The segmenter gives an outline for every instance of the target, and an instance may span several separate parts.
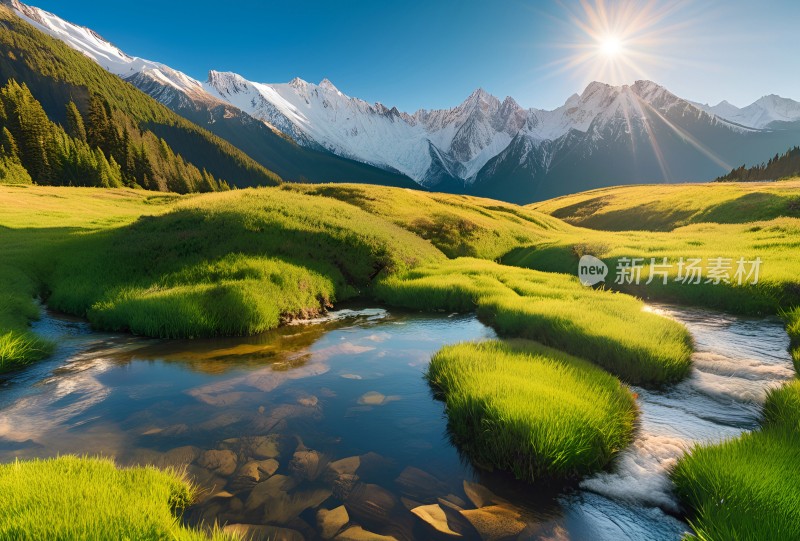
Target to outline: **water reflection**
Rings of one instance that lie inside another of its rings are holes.
[[[445,344],[494,337],[494,333],[471,316],[426,316],[390,313],[379,309],[350,309],[311,324],[289,326],[257,337],[169,342],[93,333],[77,321],[46,317],[37,330],[58,339],[60,346],[56,357],[6,382],[0,396],[0,460],[70,453],[110,454],[122,464],[183,465],[204,490],[204,497],[187,515],[188,522],[227,523],[234,530],[272,539],[373,539],[372,533],[396,539],[626,539],[678,539],[685,530],[664,472],[690,443],[729,437],[756,426],[765,390],[792,375],[787,338],[778,320],[742,320],[700,311],[664,309],[690,327],[698,347],[692,377],[663,393],[638,389],[642,414],[641,429],[633,446],[620,456],[610,471],[589,478],[578,487],[525,485],[501,473],[474,470],[449,443],[441,402],[434,401],[422,375],[432,353]]]

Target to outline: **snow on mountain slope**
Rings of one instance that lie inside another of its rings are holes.
[[[135,76],[146,77],[157,83],[174,89],[195,99],[213,100],[212,96],[205,91],[201,83],[183,73],[163,64],[128,55],[90,29],[68,22],[53,14],[35,7],[29,6],[14,0],[10,0],[10,5],[18,15],[38,29],[58,39],[92,59],[108,71],[126,79]]]
[[[721,102],[714,107],[707,104],[697,104],[701,108],[722,118],[741,125],[758,129],[768,128],[774,122],[793,122],[800,121],[800,103],[793,100],[772,94],[761,98],[746,107],[739,108],[726,101]]]
[[[220,97],[255,117],[267,122],[305,146],[317,145],[338,155],[399,171],[415,179],[422,179],[430,164],[428,145],[421,127],[407,122],[396,109],[388,109],[379,104],[372,105],[362,100],[344,95],[327,79],[316,85],[297,78],[285,84],[265,84],[248,81],[237,74],[211,71],[206,87]]]
[[[286,84],[270,84],[251,82],[236,74],[211,71],[206,87],[221,98],[274,126],[304,145],[316,144],[336,154],[399,171],[423,183],[432,165],[431,144],[449,167],[448,173],[457,178],[469,179],[492,157],[504,149],[525,122],[525,111],[509,97],[503,103],[481,89],[477,90],[460,105],[452,109],[431,111],[421,110],[411,116],[378,103],[373,104],[345,95],[326,79],[316,85],[297,78]]]
[[[653,119],[691,118],[704,125],[739,133],[759,131],[775,122],[800,122],[800,103],[771,94],[742,109],[725,102],[712,107],[683,100],[652,81],[638,81],[632,85],[612,86],[594,81],[555,110],[523,109],[509,96],[503,102],[480,88],[459,105],[451,109],[423,110],[410,114],[343,94],[326,78],[317,85],[296,78],[288,83],[273,84],[252,82],[235,73],[212,71],[203,83],[163,64],[128,55],[89,29],[67,22],[50,13],[12,0],[0,0],[11,5],[22,18],[91,58],[101,66],[127,80],[169,106],[197,101],[237,108],[312,150],[320,150],[403,174],[429,187],[443,181],[471,184],[515,160],[526,162],[530,171],[548,171],[553,155],[583,133],[589,140],[583,148],[592,151],[591,141],[609,137],[633,141],[632,132],[646,130]]]

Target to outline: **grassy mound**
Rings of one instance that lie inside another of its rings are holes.
[[[800,374],[800,306],[797,306],[792,309],[787,311],[783,314],[787,324],[787,331],[791,339],[791,344],[790,348],[792,353],[796,371]]]
[[[539,243],[548,239],[555,233],[570,228],[560,221],[540,212],[511,204],[484,198],[354,184],[334,185],[286,185],[282,189],[331,198],[347,202],[397,225],[423,238],[427,239],[449,257],[467,256],[494,260],[517,246]]]
[[[770,427],[718,445],[695,448],[680,460],[671,475],[680,499],[694,512],[690,520],[697,538],[704,541],[780,539],[800,539],[800,468],[800,431],[780,426]]]
[[[461,448],[476,462],[511,471],[519,478],[531,481],[543,478],[566,478],[586,474],[601,468],[631,440],[636,414],[635,400],[629,390],[612,376],[588,362],[528,341],[467,343],[445,347],[433,357],[427,375],[431,384],[441,395],[445,403],[452,435]]]
[[[16,267],[0,264],[0,373],[12,371],[32,363],[45,357],[52,351],[52,345],[37,336],[28,329],[27,322],[38,318],[38,308],[32,301],[32,293],[35,289],[33,282]]]
[[[765,425],[769,427],[780,427],[793,429],[800,432],[800,380],[796,379],[790,383],[770,392],[767,398],[764,408]]]
[[[47,300],[50,307],[87,317],[96,327],[168,338],[219,335],[254,334],[278,326],[283,319],[315,313],[335,301],[353,296],[376,276],[401,271],[415,265],[445,258],[428,242],[396,226],[342,202],[275,189],[261,189],[198,196],[178,203],[167,213],[156,217],[143,217],[132,225],[72,239],[50,256],[57,262],[44,280],[51,292]]]
[[[191,501],[193,496],[192,489],[179,475],[150,468],[119,469],[109,460],[65,456],[60,458],[19,462],[0,465],[0,492],[3,496],[0,508],[0,538],[24,541],[54,540],[69,541],[103,541],[112,539],[151,540],[208,540],[209,535],[184,527],[177,516]],[[229,538],[215,533],[211,538],[221,541]]]
[[[800,179],[790,181],[759,183],[727,183],[623,186],[594,190],[561,197],[533,204],[528,207],[562,219],[571,224],[594,229],[613,231],[637,230],[666,231],[690,224],[709,222],[727,224],[766,221],[781,217],[800,217]]]
[[[166,204],[177,199],[174,195],[146,193],[142,191],[95,189],[73,189],[33,186],[2,187],[0,199],[0,246],[3,256],[0,266],[0,373],[18,369],[47,356],[52,349],[51,344],[33,334],[29,329],[28,322],[38,318],[39,310],[33,299],[41,285],[41,271],[49,262],[65,239],[80,232],[92,231],[128,223],[144,213],[157,213],[162,211]]]
[[[800,219],[781,218],[770,221],[747,224],[697,224],[677,229],[669,233],[637,232],[607,232],[579,229],[565,233],[545,244],[518,248],[502,258],[504,264],[555,272],[576,274],[580,256],[587,253],[602,258],[609,266],[610,273],[606,280],[607,286],[642,297],[703,306],[747,314],[775,313],[781,308],[800,304],[800,258],[795,257],[800,249]],[[617,263],[622,258],[643,258],[640,286],[615,284]],[[682,257],[687,262],[693,258],[702,258],[703,284],[685,284],[677,281],[678,263]],[[738,286],[734,277],[738,260],[752,261],[758,257],[762,259],[758,284]],[[729,276],[733,283],[705,283],[712,260],[721,257],[731,261]],[[658,275],[651,284],[647,284],[651,257],[660,265],[665,256],[671,267],[666,286]]]
[[[504,266],[481,260],[462,258],[425,266],[384,279],[376,287],[375,294],[382,300],[391,305],[423,310],[477,311],[479,316],[504,336],[532,339],[596,363],[630,383],[646,385],[657,385],[679,380],[690,370],[691,340],[685,328],[677,322],[646,311],[642,302],[629,296],[584,287],[574,277]]]

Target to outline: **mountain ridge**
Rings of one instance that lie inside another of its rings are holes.
[[[125,54],[91,30],[68,23],[49,13],[10,0],[21,15],[39,20],[38,24],[101,64],[105,58],[107,68],[194,121],[221,132],[219,118],[237,117],[236,123],[257,131],[253,118],[283,138],[284,143],[260,133],[258,145],[249,142],[233,127],[225,127],[224,136],[238,146],[248,146],[248,153],[264,153],[262,146],[294,143],[293,153],[313,152],[359,164],[367,169],[354,172],[370,176],[378,183],[404,182],[436,190],[474,192],[512,200],[515,192],[537,194],[543,183],[555,184],[542,192],[549,194],[560,186],[575,185],[575,179],[562,176],[592,174],[591,183],[657,182],[707,180],[730,170],[733,163],[758,163],[791,145],[800,130],[800,102],[769,95],[742,109],[725,102],[712,107],[678,97],[663,86],[647,80],[615,86],[595,81],[553,110],[524,108],[511,96],[501,100],[479,87],[455,108],[404,112],[379,102],[373,103],[345,94],[326,77],[317,85],[297,77],[286,83],[255,83],[236,73],[211,70],[203,83],[167,66]],[[301,180],[324,181],[323,174]],[[263,158],[262,164],[274,165],[274,158]],[[202,124],[202,114],[215,119]],[[628,166],[610,164],[626,159]],[[570,158],[583,162],[566,166]],[[665,153],[656,147],[662,144],[670,151]],[[394,177],[388,180],[375,170]],[[590,162],[598,164],[594,169],[585,165]]]

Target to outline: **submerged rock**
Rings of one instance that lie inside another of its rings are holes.
[[[331,491],[327,489],[318,488],[303,490],[298,490],[290,494],[286,493],[279,494],[275,499],[270,499],[265,506],[264,517],[265,522],[281,524],[285,524],[295,519],[303,512],[307,509],[314,509],[318,507],[332,495]]]
[[[322,415],[319,409],[302,406],[298,404],[283,404],[273,408],[267,409],[263,415],[259,415],[255,420],[253,425],[256,430],[266,432],[274,432],[284,430],[287,426],[289,420],[297,418],[306,418],[319,419]]]
[[[253,436],[227,439],[222,442],[222,447],[234,451],[241,457],[245,459],[254,459],[258,460],[269,459],[274,459],[280,455],[280,437],[277,433],[264,436]]]
[[[499,541],[510,537],[519,535],[524,529],[526,525],[521,519],[521,515],[513,508],[497,505],[493,505],[471,510],[464,510],[460,512],[479,533],[483,541]]]
[[[198,464],[202,467],[219,474],[219,475],[226,476],[233,474],[237,466],[237,460],[236,456],[232,451],[226,450],[210,450],[202,453],[198,460]]]
[[[360,483],[351,491],[345,502],[345,506],[350,515],[358,522],[368,527],[380,528],[392,523],[392,518],[398,508],[402,508],[398,499],[390,492],[379,485]]]
[[[328,540],[336,536],[349,521],[350,519],[345,507],[343,505],[331,510],[320,509],[317,514],[317,527],[322,538]]]
[[[494,504],[503,504],[508,503],[506,500],[496,495],[487,488],[480,484],[464,480],[463,484],[464,492],[475,507],[479,508]]]
[[[413,499],[421,501],[425,503],[435,503],[438,497],[445,492],[447,488],[445,484],[432,475],[420,469],[408,465],[394,481],[401,489],[403,493]]]
[[[381,535],[365,530],[360,526],[352,526],[335,537],[335,541],[398,541],[395,537],[389,536]]]
[[[245,414],[231,411],[227,411],[217,415],[206,421],[196,426],[198,429],[206,431],[214,431],[234,425],[245,420],[247,416]]]
[[[331,486],[334,496],[338,499],[342,501],[346,500],[350,495],[359,482],[359,476],[354,474],[341,474],[332,482]]]
[[[295,481],[290,477],[283,475],[274,475],[268,479],[255,485],[248,498],[245,506],[248,511],[251,511],[265,505],[269,501],[281,498],[296,485]]]
[[[361,464],[361,458],[357,456],[348,457],[328,463],[328,468],[329,472],[326,476],[332,473],[334,477],[343,474],[355,474]]]
[[[317,407],[319,400],[317,396],[311,395],[306,396],[299,397],[297,401],[300,405],[307,407]]]
[[[382,477],[386,470],[393,467],[392,461],[374,452],[369,452],[359,456],[360,464],[357,472],[361,478],[366,478],[374,475]]]
[[[381,393],[374,391],[370,391],[361,396],[358,400],[358,403],[362,405],[375,406],[384,405],[391,402],[396,401],[401,399],[401,397],[396,395],[386,396]]]
[[[318,478],[325,469],[327,465],[327,459],[317,451],[299,449],[294,454],[289,466],[289,471],[297,478],[301,480],[307,480],[312,481]]]
[[[180,435],[187,433],[190,430],[188,425],[184,423],[163,427],[153,428],[146,431],[141,434],[144,436],[152,436],[156,435],[161,436],[167,436],[165,437]]]
[[[294,490],[298,483],[292,478],[284,475],[276,474],[265,481],[258,483],[250,493],[245,506],[247,511],[253,511],[263,507],[263,520],[268,523],[285,524],[297,518],[304,510],[317,507],[330,497],[332,491],[321,488],[315,488],[304,490]]]
[[[202,452],[200,448],[192,446],[183,446],[169,450],[161,457],[156,465],[161,468],[171,467],[174,468],[180,468],[192,463],[200,457]]]
[[[452,529],[448,523],[448,518],[444,510],[437,504],[433,504],[413,508],[411,512],[437,531],[446,535],[454,537],[462,537],[462,535]]]

